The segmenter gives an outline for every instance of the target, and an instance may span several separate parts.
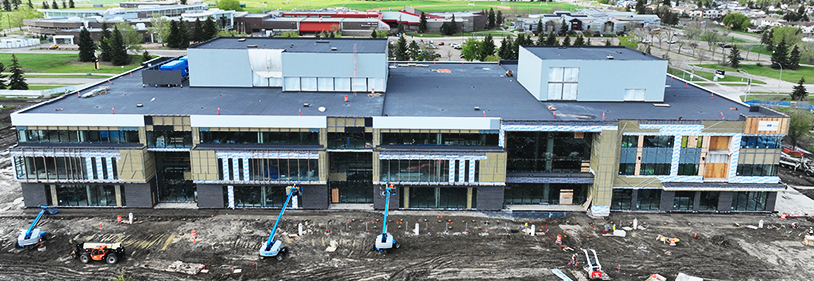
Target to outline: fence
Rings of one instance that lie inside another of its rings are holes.
[[[804,102],[788,101],[769,101],[751,100],[744,103],[751,105],[763,105],[772,106],[787,107],[805,109],[812,111],[814,111],[814,105],[809,104]]]

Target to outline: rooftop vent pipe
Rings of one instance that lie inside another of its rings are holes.
[[[332,52],[333,51],[337,51],[337,47],[331,47]]]
[[[243,42],[247,39],[245,38],[241,38],[237,40],[240,42]]]
[[[615,58],[611,55],[608,55],[606,58],[609,60],[613,60]]]

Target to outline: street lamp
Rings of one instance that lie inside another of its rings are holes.
[[[742,69],[739,69],[736,71],[741,72],[742,72],[748,75],[749,75],[747,86],[747,90],[746,95],[744,98],[744,102],[746,102],[748,99],[748,95],[750,91],[752,80],[752,75],[746,71]]]
[[[779,80],[777,88],[777,93],[775,94],[779,94],[780,83],[781,84],[782,82],[782,75],[783,69],[782,64],[778,63],[778,65],[779,65],[781,69],[779,77]]]

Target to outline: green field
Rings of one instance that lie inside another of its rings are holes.
[[[708,83],[712,83],[713,78],[714,74],[710,72],[696,70],[694,75],[702,77],[710,81],[704,81],[696,79],[694,82],[701,84]],[[730,75],[718,80],[718,82],[742,82],[744,87],[747,81],[744,78]],[[668,68],[668,73],[675,75],[684,79],[689,80],[689,74],[684,73],[680,70],[672,68]],[[754,85],[766,84],[764,82],[756,79],[752,79],[753,86]],[[732,83],[722,83],[730,86],[739,86],[742,84]],[[712,68],[705,65],[699,65],[707,68]],[[728,71],[734,71],[733,69]],[[748,71],[751,73],[751,71],[747,70]]]
[[[797,83],[801,77],[807,77],[806,79],[814,83],[814,67],[801,66],[796,70],[783,69],[782,75],[782,80],[788,82]],[[767,66],[745,65],[742,64],[740,68],[755,76],[762,76],[776,79],[780,77],[780,69],[773,69]],[[701,67],[719,70],[732,71],[736,71],[733,68],[716,64],[707,64],[703,65],[697,65]]]
[[[132,56],[132,63],[123,67],[117,66],[113,66],[108,63],[101,63],[101,70],[94,70],[93,64],[88,62],[78,62],[78,54],[53,54],[31,53],[16,54],[20,65],[26,73],[106,73],[117,74],[140,66],[142,56],[138,55]],[[11,54],[7,53],[0,53],[0,60],[8,71],[11,64]],[[89,76],[82,76],[83,79]]]

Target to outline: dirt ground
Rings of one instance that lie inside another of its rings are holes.
[[[521,218],[502,213],[431,211],[393,211],[387,227],[402,247],[385,255],[371,250],[376,234],[381,232],[382,212],[292,210],[286,213],[278,235],[290,249],[290,255],[283,261],[258,259],[258,250],[269,234],[279,210],[174,210],[60,209],[58,214],[45,217],[38,226],[49,233],[42,247],[36,250],[18,249],[15,245],[17,234],[26,229],[36,215],[36,210],[23,210],[19,184],[14,182],[7,150],[0,156],[0,280],[108,280],[122,273],[132,280],[561,280],[551,272],[558,268],[574,280],[587,280],[580,267],[586,260],[580,249],[595,249],[605,272],[614,280],[645,280],[651,274],[658,273],[673,280],[679,272],[712,280],[814,280],[814,248],[803,245],[803,235],[814,223],[811,218],[781,220],[775,215],[616,213],[607,218],[592,219],[581,213],[551,218]],[[129,254],[116,266],[94,261],[86,265],[69,257],[73,242],[122,242]],[[601,236],[604,225],[616,224],[618,228],[629,227],[636,218],[641,229],[628,231],[626,237]],[[0,145],[7,147],[14,142],[7,117],[9,109],[0,112],[0,121],[7,126],[0,129]],[[671,247],[656,239],[658,235],[680,238],[679,246]],[[130,211],[135,215],[135,224],[116,224],[116,215],[126,218]],[[781,171],[781,176],[799,180],[802,185],[812,185],[811,180]],[[577,251],[567,251],[555,243],[558,234],[563,236],[563,244]],[[576,252],[580,268],[566,264]],[[335,240],[340,247],[333,253],[324,251]],[[298,236],[298,224],[302,224],[306,234]],[[533,224],[537,235],[531,236],[527,231]],[[755,229],[761,219],[765,221],[763,229]],[[791,222],[799,222],[800,228],[791,228]],[[191,234],[193,230],[198,234],[194,243]],[[417,222],[419,235],[412,233]],[[20,107],[29,103],[17,101]]]

